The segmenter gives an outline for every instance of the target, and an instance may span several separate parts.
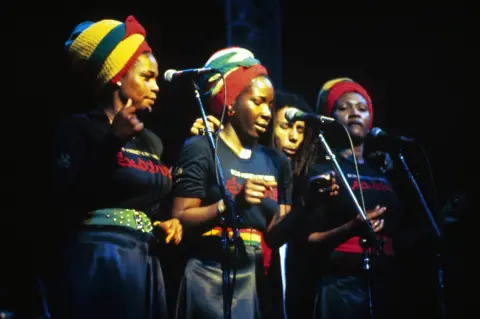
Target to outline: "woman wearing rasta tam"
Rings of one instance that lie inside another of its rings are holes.
[[[225,93],[228,117],[224,128],[219,134],[217,149],[228,190],[235,199],[236,212],[242,217],[239,227],[242,238],[246,246],[247,260],[238,260],[233,264],[229,264],[235,274],[232,301],[232,318],[261,318],[266,296],[262,294],[264,278],[263,255],[264,237],[281,217],[290,211],[291,191],[291,168],[286,157],[274,150],[260,145],[257,140],[264,134],[271,119],[274,89],[265,69],[249,50],[232,46],[217,52],[207,61],[205,66],[222,70],[226,83],[226,91],[221,77],[215,75],[205,79],[206,97],[210,109],[215,116],[219,117],[223,108]],[[222,261],[221,227],[226,208],[217,185],[213,156],[206,137],[199,135],[186,140],[182,150],[174,179],[174,205],[173,214],[181,220],[190,241],[191,254],[186,267],[178,302],[177,318],[223,318]]]
[[[292,167],[294,177],[294,181],[299,177],[304,176],[306,168],[310,167],[315,162],[320,150],[320,144],[316,135],[316,130],[303,121],[299,121],[289,122],[285,117],[286,111],[290,108],[294,108],[307,113],[314,112],[309,105],[303,98],[296,94],[285,91],[276,90],[274,97],[272,117],[272,124],[259,141],[264,145],[273,147],[287,156]],[[286,281],[288,276],[286,274],[286,251],[287,245],[283,245],[277,253],[276,249],[272,252],[269,248],[264,249],[265,261],[264,265],[268,272],[270,289],[273,299],[271,312],[273,318],[280,318],[284,317],[284,307],[282,302],[285,298]],[[204,133],[205,127],[202,119],[198,118],[193,125],[190,132],[195,135]],[[210,129],[217,131],[220,125],[220,121],[211,114],[207,118]],[[333,178],[331,180],[333,188],[331,192],[333,196],[338,186]],[[296,207],[295,198],[297,197],[293,195],[293,207]],[[293,231],[290,227],[285,233]],[[295,188],[292,193],[295,194]]]
[[[166,318],[165,296],[160,262],[150,254],[156,241],[152,231],[159,229],[166,242],[181,242],[182,228],[177,218],[163,222],[151,220],[157,212],[162,196],[169,192],[171,187],[170,171],[161,163],[162,141],[152,132],[145,129],[140,119],[142,113],[150,112],[159,90],[156,80],[158,73],[157,61],[145,39],[145,29],[131,16],[124,22],[106,19],[96,22],[87,21],[78,25],[64,45],[74,68],[91,83],[98,97],[98,107],[89,113],[69,116],[59,124],[54,147],[53,188],[56,207],[61,214],[57,217],[65,223],[58,237],[58,263],[51,270],[46,286],[53,318]]]
[[[391,307],[394,300],[392,293],[392,279],[394,248],[391,243],[395,235],[401,208],[397,197],[391,185],[383,173],[370,163],[364,152],[364,141],[372,126],[373,118],[373,108],[371,98],[363,87],[348,78],[341,78],[326,82],[318,95],[317,112],[334,118],[347,127],[354,144],[353,154],[345,134],[326,136],[350,185],[360,204],[364,202],[368,217],[376,234],[385,242],[383,252],[379,255],[373,255],[371,260],[373,313],[375,318],[390,318],[395,317]],[[310,259],[304,264],[311,265],[315,275],[316,295],[314,309],[314,318],[369,318],[369,310],[367,290],[367,282],[362,269],[363,255],[359,240],[364,234],[364,222],[358,214],[348,193],[341,184],[337,196],[327,197],[318,192],[312,193],[317,187],[310,183],[315,177],[333,170],[332,163],[321,157],[318,162],[309,168],[304,185],[309,185],[303,192],[306,207],[304,213],[304,234],[300,236],[310,249]],[[291,310],[303,308],[289,300],[289,306]],[[355,158],[359,169],[359,182],[356,175]],[[363,188],[363,198],[359,192]],[[304,268],[300,271],[304,273],[308,270]],[[294,317],[298,314],[290,313]]]

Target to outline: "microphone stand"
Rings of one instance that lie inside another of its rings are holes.
[[[218,182],[221,194],[226,207],[225,214],[221,217],[222,233],[221,239],[223,252],[222,265],[223,302],[224,319],[231,319],[231,303],[233,296],[233,288],[230,292],[230,270],[228,260],[235,260],[229,258],[229,242],[233,242],[237,254],[240,260],[247,260],[246,248],[237,226],[240,218],[236,213],[236,209],[234,201],[231,195],[227,190],[224,176],[220,161],[215,151],[216,146],[213,137],[212,132],[209,128],[207,118],[199,92],[199,87],[193,80],[194,94],[199,106],[203,122],[206,129],[206,133],[218,173]],[[229,239],[228,234],[229,225],[233,230],[233,235],[232,239]]]
[[[442,234],[440,229],[418,185],[405,160],[401,148],[398,152],[398,156],[402,165],[406,172],[409,180],[414,188],[423,207],[426,213],[435,232],[435,234],[440,243],[442,242]],[[437,279],[438,293],[440,299],[439,303],[440,303],[441,318],[445,319],[446,317],[444,290],[443,271],[442,264],[442,260],[441,256],[440,249],[436,248]]]
[[[321,143],[333,164],[335,171],[341,179],[345,188],[353,202],[358,214],[361,216],[367,228],[367,233],[365,238],[361,238],[359,243],[363,250],[363,265],[362,267],[365,273],[367,280],[367,292],[370,318],[373,318],[373,308],[371,292],[371,275],[370,254],[369,249],[372,248],[379,252],[383,249],[383,244],[376,236],[371,224],[359,203],[344,174],[337,160],[335,155],[332,151],[323,135],[324,134],[321,129],[318,135]]]

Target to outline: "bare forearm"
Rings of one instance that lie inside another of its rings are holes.
[[[174,212],[174,217],[178,218],[182,223],[184,225],[187,227],[199,226],[206,223],[211,222],[218,218],[218,202],[207,206],[190,208],[176,212]]]
[[[330,245],[335,246],[343,242],[354,235],[355,231],[358,227],[358,221],[354,219],[340,226],[327,231],[321,232],[317,232],[311,233],[308,237],[308,241],[313,244]]]

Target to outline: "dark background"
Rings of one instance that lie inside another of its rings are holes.
[[[421,141],[426,149],[433,168],[440,206],[454,194],[466,193],[467,157],[463,147],[466,137],[467,100],[465,96],[466,70],[470,57],[468,53],[472,42],[467,40],[466,31],[473,23],[473,17],[467,18],[462,1],[443,5],[434,1],[417,3],[383,1],[327,2],[297,0],[282,2],[282,45],[283,75],[282,88],[304,95],[314,108],[318,90],[326,80],[342,76],[353,78],[364,86],[371,95],[375,110],[375,124],[389,132],[414,137]],[[14,105],[14,124],[20,132],[9,138],[19,155],[3,158],[5,167],[17,167],[18,177],[8,168],[4,173],[13,179],[7,195],[17,199],[13,223],[7,223],[6,252],[7,259],[17,265],[23,263],[24,267],[13,270],[29,269],[28,261],[23,262],[32,239],[28,230],[39,215],[48,213],[48,209],[42,204],[49,175],[46,165],[51,132],[57,120],[68,113],[91,110],[87,93],[79,92],[79,85],[68,71],[64,58],[63,44],[77,23],[84,21],[111,18],[122,20],[131,13],[147,29],[147,39],[158,59],[161,74],[169,68],[180,69],[202,66],[212,53],[226,46],[226,34],[223,1],[136,1],[128,3],[109,1],[58,2],[18,3],[15,13],[17,46],[14,52],[16,63],[16,99],[21,102]],[[159,80],[161,91],[154,115],[147,125],[161,136],[165,145],[165,161],[173,163],[194,119],[198,116],[198,108],[193,102],[192,88],[183,84],[171,85]],[[412,152],[407,159],[415,171],[423,172],[426,164],[418,152]]]

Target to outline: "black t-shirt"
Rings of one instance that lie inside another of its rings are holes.
[[[267,197],[259,205],[236,205],[237,213],[243,217],[243,224],[237,226],[245,228],[251,227],[263,232],[278,208],[278,204],[291,204],[292,176],[291,167],[286,157],[272,149],[259,145],[254,148],[250,159],[240,159],[219,137],[217,148],[217,153],[224,175],[227,190],[234,197],[242,191],[246,179],[258,177],[268,180],[276,180],[278,186],[267,193]],[[175,197],[200,198],[203,206],[208,206],[222,199],[216,178],[216,172],[212,153],[206,136],[196,136],[187,140],[184,144],[176,170],[174,178],[173,194]]]
[[[391,184],[384,175],[373,169],[366,163],[358,164],[360,179],[366,210],[374,209],[377,205],[386,207],[387,209],[381,218],[385,220],[385,225],[382,231],[376,234],[387,240],[385,247],[390,253],[394,239],[402,212],[400,203]],[[335,178],[340,186],[339,195],[332,197],[319,195],[318,200],[310,200],[306,207],[304,224],[303,228],[307,235],[316,232],[328,231],[344,224],[356,217],[357,211],[348,191],[343,187],[339,175]],[[335,252],[316,249],[316,255],[330,256],[330,261],[336,265],[348,262],[350,266],[361,265],[361,259],[351,255],[360,255],[359,252],[350,251],[352,244],[356,245],[358,241],[350,241],[349,247],[344,251],[345,246],[338,246]],[[339,164],[360,205],[361,201],[359,184],[357,178],[355,166],[352,160],[337,155]],[[307,180],[313,177],[333,170],[333,164],[328,162],[314,164],[309,171]]]
[[[53,204],[63,211],[79,211],[78,218],[82,220],[82,214],[92,210],[106,208],[127,208],[140,210],[151,216],[157,212],[162,196],[171,191],[171,175],[169,169],[163,165],[160,159],[163,148],[161,140],[153,133],[145,129],[142,133],[128,141],[124,141],[111,134],[108,119],[102,109],[96,109],[90,113],[70,116],[63,120],[58,128],[53,149]]]

